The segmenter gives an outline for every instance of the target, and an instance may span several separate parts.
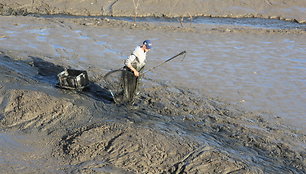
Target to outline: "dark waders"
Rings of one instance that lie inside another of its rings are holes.
[[[124,71],[122,71],[122,77],[124,92],[124,97],[126,101],[127,102],[131,102],[131,104],[134,100],[134,98],[139,90],[139,83],[140,77],[136,77],[132,71],[127,67],[123,67]],[[142,72],[143,68],[142,69],[138,72]]]

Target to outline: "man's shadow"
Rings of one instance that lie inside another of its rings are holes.
[[[60,87],[58,84],[58,77],[57,75],[65,70],[65,68],[61,66],[46,61],[40,58],[31,56],[29,57],[33,60],[32,65],[32,66],[36,67],[38,71],[38,73],[35,77],[37,80],[42,81],[46,83],[48,83],[56,87]],[[85,95],[95,100],[104,102],[105,103],[112,103],[113,99],[111,93],[106,89],[95,83],[91,81],[89,81],[89,85],[85,88],[82,90],[73,90],[80,94]],[[65,90],[69,90],[67,89],[62,89]]]

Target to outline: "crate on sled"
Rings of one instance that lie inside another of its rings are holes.
[[[57,86],[61,88],[68,89],[78,90],[82,90],[87,87],[88,87],[89,83],[88,76],[86,71],[70,69],[66,69],[66,70],[62,72],[57,75],[58,77],[59,82]]]

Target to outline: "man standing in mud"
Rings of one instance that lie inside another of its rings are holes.
[[[125,61],[124,71],[123,75],[124,93],[125,97],[128,101],[132,101],[135,95],[139,94],[138,89],[138,85],[140,74],[144,67],[146,62],[146,55],[148,51],[152,48],[152,44],[150,40],[147,40],[143,41],[142,45],[136,47],[132,54]]]

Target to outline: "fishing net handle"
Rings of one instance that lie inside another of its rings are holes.
[[[174,59],[179,56],[184,55],[188,52],[185,51],[183,51],[174,56],[159,64],[158,65],[151,68],[142,73],[141,75],[143,75],[148,72],[153,70],[162,65]]]

